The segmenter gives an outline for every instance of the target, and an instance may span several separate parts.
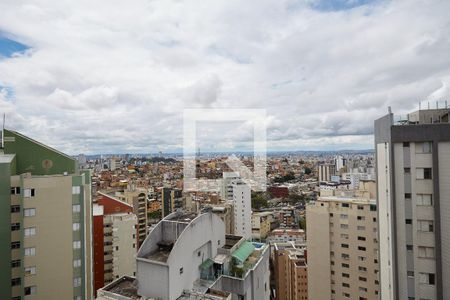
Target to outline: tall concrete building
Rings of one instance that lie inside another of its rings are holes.
[[[147,215],[148,209],[147,202],[147,197],[148,191],[143,188],[137,188],[132,184],[126,189],[122,191],[116,191],[113,195],[120,200],[125,202],[129,204],[133,207],[133,213],[137,216],[138,220],[137,231],[138,229],[138,248],[142,244],[148,234],[148,219]]]
[[[287,242],[285,243],[274,243],[273,246],[274,250],[273,259],[275,273],[274,275],[275,279],[276,293],[275,298],[278,300],[308,300],[308,280],[306,254],[306,247],[296,244],[293,242]]]
[[[116,279],[123,276],[135,276],[136,268],[135,260],[129,258],[136,254],[138,245],[137,226],[138,222],[136,216],[133,212],[133,207],[129,204],[107,195],[101,193],[93,207],[93,241],[94,285],[94,292]]]
[[[234,205],[234,233],[237,235],[242,236],[246,239],[252,239],[252,226],[251,197],[251,189],[244,181],[240,180],[234,180],[232,183],[232,194]]]
[[[416,111],[395,122],[392,112],[375,121],[375,138],[379,212],[380,242],[380,270],[382,299],[450,299],[450,136],[449,109],[430,109]]]
[[[314,203],[308,203],[306,217],[307,223],[308,299],[357,299],[364,300],[379,299],[379,282],[377,212],[376,201],[358,198],[321,197]]]
[[[4,148],[0,150],[0,299],[76,299],[92,299],[91,232],[91,180],[89,171],[80,172],[74,159],[62,153],[14,131],[4,130]]]
[[[232,182],[241,178],[238,172],[223,172],[223,176],[220,193],[220,196],[222,200],[227,200],[232,201],[233,199],[233,191]]]
[[[318,167],[318,176],[319,182],[327,182],[331,181],[331,176],[337,175],[336,174],[336,166],[333,164],[320,164]]]
[[[182,190],[178,189],[174,189],[169,187],[163,187],[161,191],[161,195],[162,201],[161,205],[162,209],[162,217],[168,216],[170,214],[178,209],[184,208],[183,207],[183,205]]]

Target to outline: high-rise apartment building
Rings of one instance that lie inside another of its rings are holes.
[[[359,198],[321,197],[317,201],[308,205],[306,214],[307,226],[308,295],[309,299],[358,299],[362,300],[379,299],[378,233],[377,208],[375,200],[370,200]]]
[[[116,191],[113,195],[120,200],[125,202],[129,204],[133,207],[133,213],[137,216],[138,220],[137,231],[138,229],[138,248],[142,244],[148,234],[148,218],[147,214],[148,210],[147,202],[148,202],[147,198],[148,192],[145,188],[137,188],[132,184],[126,189],[122,191]]]
[[[80,172],[74,159],[62,153],[14,131],[4,130],[4,148],[0,150],[0,299],[62,299],[92,299],[91,232],[91,180],[89,171]]]
[[[275,272],[276,300],[308,300],[308,280],[306,254],[306,247],[296,244],[293,242],[287,242],[285,243],[274,243],[273,245],[274,251],[273,256],[274,270]]]
[[[242,236],[246,239],[252,239],[252,226],[251,222],[252,218],[251,211],[251,189],[244,181],[240,180],[234,180],[232,183],[232,194],[234,205],[234,233],[237,235]]]
[[[220,192],[220,196],[222,200],[227,200],[232,201],[233,199],[233,191],[232,182],[238,179],[240,179],[240,176],[238,172],[223,172],[223,176],[221,188]]]
[[[164,217],[177,210],[183,208],[183,205],[182,190],[178,189],[174,189],[169,187],[163,187],[161,191],[161,195],[162,201],[161,205],[162,209],[162,216]]]
[[[337,175],[336,174],[336,166],[333,164],[320,164],[318,167],[318,172],[319,182],[327,182],[331,181],[331,176]]]
[[[375,121],[375,137],[379,214],[380,242],[380,270],[382,299],[450,299],[450,226],[450,137],[449,108],[420,110],[412,113],[394,122],[395,116],[391,113]]]
[[[136,267],[134,259],[130,259],[137,251],[138,240],[137,233],[137,218],[133,211],[133,207],[129,204],[105,194],[99,193],[97,200],[93,207],[93,241],[94,285],[94,292],[116,279],[126,275],[131,276],[135,275]]]

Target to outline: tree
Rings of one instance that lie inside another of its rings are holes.
[[[304,172],[307,176],[308,175],[312,173],[312,170],[310,168],[306,167],[304,168]]]
[[[305,230],[306,232],[306,218],[304,217],[300,217],[299,222],[299,228]]]
[[[251,205],[252,209],[258,210],[264,207],[266,207],[268,206],[268,202],[266,197],[263,193],[259,192],[260,193],[252,193],[251,198]]]

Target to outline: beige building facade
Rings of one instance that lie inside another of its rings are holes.
[[[286,243],[274,243],[273,246],[274,251],[273,258],[275,274],[276,300],[308,300],[308,269],[306,259],[306,247],[301,245],[296,244],[293,242],[288,242]]]
[[[358,198],[320,197],[316,202],[308,205],[306,217],[307,221],[308,277],[308,290],[310,299],[358,299],[363,300],[380,299],[379,292],[378,238],[377,208],[375,200],[370,200]]]

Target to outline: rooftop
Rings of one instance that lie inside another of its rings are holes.
[[[108,296],[108,294],[113,294],[122,296],[127,297],[130,299],[138,299],[142,298],[137,294],[137,286],[138,282],[134,277],[124,276],[99,290],[99,296]]]
[[[376,200],[374,199],[368,199],[356,197],[347,197],[329,196],[321,196],[317,201],[327,202],[325,201],[333,202],[344,202],[362,204],[376,204]]]
[[[241,236],[230,235],[226,235],[225,240],[225,244],[222,248],[226,249],[230,249],[239,242],[242,238]]]
[[[164,220],[174,221],[184,223],[189,223],[199,215],[195,213],[179,213],[172,216],[171,215],[167,218]]]

